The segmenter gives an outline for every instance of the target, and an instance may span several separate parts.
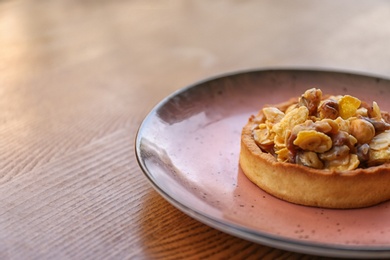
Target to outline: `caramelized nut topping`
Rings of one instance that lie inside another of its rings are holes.
[[[298,164],[313,168],[338,171],[351,170],[360,167],[367,167],[390,162],[390,114],[381,111],[377,103],[373,102],[371,106],[355,97],[349,95],[324,97],[320,89],[313,88],[306,91],[293,104],[276,107],[271,106],[263,108],[257,119],[258,125],[253,131],[253,135],[257,144],[262,150],[275,156],[277,161]]]

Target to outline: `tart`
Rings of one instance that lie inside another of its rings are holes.
[[[374,102],[370,105],[350,95],[324,96],[320,89],[312,88],[304,92],[301,96],[277,105],[263,107],[257,115],[252,115],[243,129],[241,135],[240,166],[246,176],[256,185],[271,195],[286,201],[302,205],[327,208],[335,208],[342,209],[368,207],[390,199],[390,133],[389,114],[380,110],[378,104]]]

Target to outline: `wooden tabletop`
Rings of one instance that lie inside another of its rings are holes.
[[[0,248],[0,259],[230,259],[312,259],[312,256],[282,250],[250,242],[222,233],[191,218],[172,206],[155,191],[137,164],[134,149],[136,132],[142,120],[157,103],[172,92],[201,79],[227,72],[252,68],[287,67],[309,67],[339,69],[384,75],[390,75],[390,1],[302,1],[240,1],[170,0],[98,1],[54,0],[50,1],[4,0],[0,2]]]

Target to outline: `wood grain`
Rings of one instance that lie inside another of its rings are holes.
[[[339,3],[324,1],[204,1],[192,0],[138,1],[63,1],[2,0],[0,7],[0,259],[322,259],[317,257],[285,251],[253,243],[222,233],[191,218],[173,207],[154,191],[137,164],[134,152],[134,140],[139,125],[151,109],[162,99],[176,90],[204,78],[227,72],[257,67],[301,66],[334,67],[386,75],[390,74],[388,46],[390,42],[388,20],[389,1],[343,1]]]

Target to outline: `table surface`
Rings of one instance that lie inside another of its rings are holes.
[[[223,73],[254,68],[319,68],[338,69],[390,76],[390,23],[390,1],[308,1],[242,1],[170,0],[96,1],[56,0],[50,1],[2,0],[0,6],[0,259],[177,259],[181,258],[296,259],[311,259],[311,256],[252,243],[218,231],[195,220],[176,209],[155,192],[137,164],[134,149],[136,132],[143,119],[158,102],[176,90],[205,78]]]

